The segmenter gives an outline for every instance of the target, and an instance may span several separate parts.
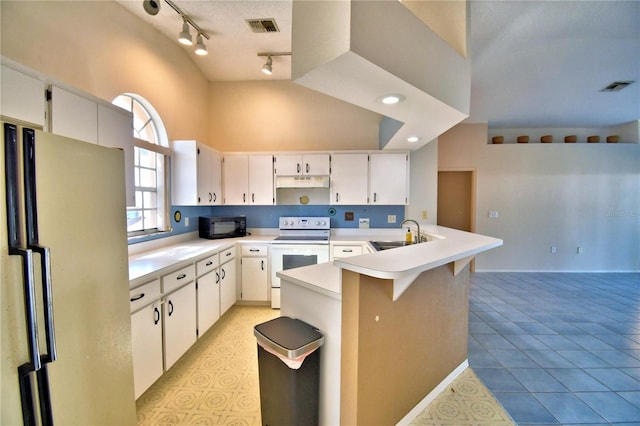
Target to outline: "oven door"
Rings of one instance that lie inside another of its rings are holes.
[[[271,244],[271,284],[272,288],[271,297],[271,306],[275,309],[280,309],[280,278],[276,276],[277,272],[298,267],[324,263],[329,261],[329,244]]]

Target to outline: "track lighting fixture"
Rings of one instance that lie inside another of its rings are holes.
[[[179,33],[179,42],[185,45],[189,46],[193,44],[192,41],[192,37],[190,33],[190,29],[186,19],[183,22],[182,32]]]
[[[207,48],[203,42],[203,38],[210,39],[209,35],[203,30],[185,13],[175,4],[170,0],[164,0],[183,20],[182,30],[179,34],[179,43],[186,45],[193,46],[193,40],[190,31],[190,27],[193,27],[197,34],[195,50],[195,53],[200,56],[207,55]],[[156,15],[160,10],[162,0],[143,0],[143,7],[146,12],[151,15]]]
[[[268,58],[266,62],[263,66],[262,68],[262,72],[268,75],[271,75],[272,73],[272,57],[270,56],[268,56]]]
[[[197,41],[196,45],[195,52],[197,55],[202,56],[207,55],[207,49],[203,42],[201,33],[198,33],[197,37]]]
[[[265,63],[262,68],[262,72],[267,75],[272,75],[272,73],[273,57],[278,56],[291,56],[291,52],[261,52],[263,53],[258,53],[257,56],[266,56],[267,58],[266,62]]]

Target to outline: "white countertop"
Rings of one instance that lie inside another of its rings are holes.
[[[210,240],[198,238],[186,240],[147,251],[129,255],[129,276],[130,286],[143,283],[138,281],[146,276],[150,274],[155,274],[166,269],[173,269],[181,267],[182,263],[188,263],[200,257],[205,257],[210,254],[233,246],[236,242],[247,243],[269,242],[276,236],[270,235],[259,235],[238,238],[234,238],[215,240]]]
[[[324,263],[277,272],[276,275],[286,282],[290,282],[312,290],[338,300],[341,300],[341,270],[331,262]]]
[[[401,279],[409,275],[413,275],[455,261],[464,259],[482,252],[503,245],[503,240],[478,234],[470,233],[440,226],[429,225],[424,227],[423,232],[429,235],[431,241],[382,251],[369,254],[337,259],[333,262],[339,267],[373,277],[387,279]]]

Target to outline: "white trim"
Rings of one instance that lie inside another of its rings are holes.
[[[411,410],[396,425],[407,425],[431,404],[437,397],[441,393],[448,388],[449,385],[462,373],[469,367],[468,359],[466,359],[442,381]]]

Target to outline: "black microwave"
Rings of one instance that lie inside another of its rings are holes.
[[[199,217],[199,235],[201,238],[214,239],[238,237],[242,237],[246,236],[246,216],[238,216],[236,217]]]

